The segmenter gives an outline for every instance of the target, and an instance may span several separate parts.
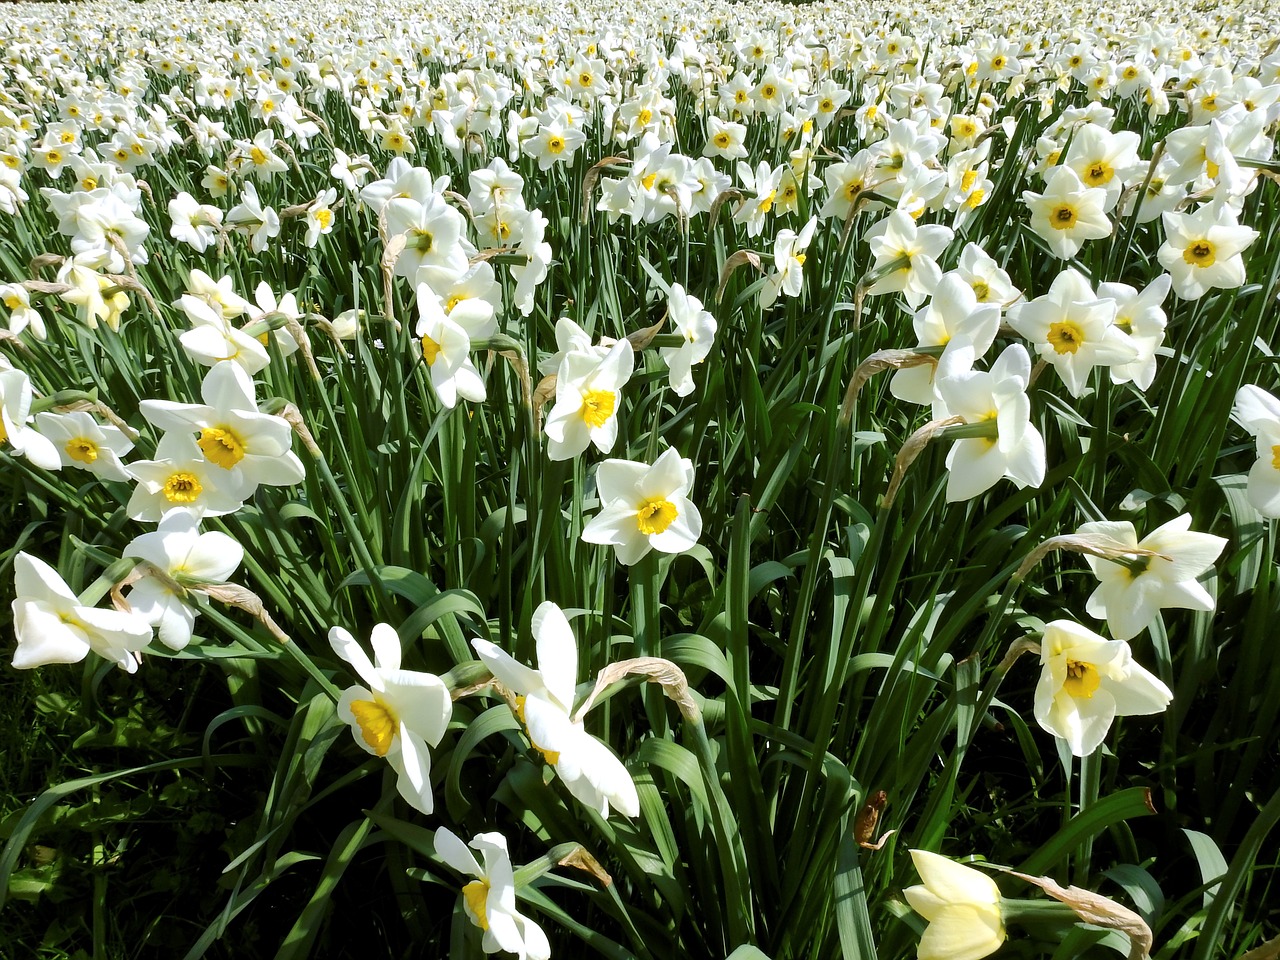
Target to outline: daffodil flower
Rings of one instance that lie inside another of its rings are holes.
[[[1237,390],[1231,416],[1255,437],[1257,458],[1248,475],[1247,495],[1249,500],[1262,515],[1268,517],[1280,517],[1280,400],[1256,385],[1246,385]]]
[[[131,608],[157,630],[158,639],[172,650],[184,649],[191,640],[197,612],[187,600],[187,585],[225,583],[243,560],[243,547],[229,535],[218,532],[199,532],[197,520],[187,511],[175,510],[164,516],[156,530],[136,537],[126,547],[122,555],[145,561],[165,576],[144,576],[130,586],[125,598]]]
[[[1223,537],[1190,531],[1191,515],[1184,514],[1158,527],[1139,542],[1133,525],[1126,521],[1101,521],[1084,523],[1076,532],[1082,536],[1097,535],[1119,544],[1152,553],[1133,554],[1131,560],[1123,562],[1086,554],[1085,559],[1100,583],[1088,600],[1086,610],[1090,616],[1106,620],[1112,636],[1120,640],[1128,640],[1138,635],[1162,608],[1180,608],[1207,611],[1214,609],[1214,600],[1195,578],[1211,567],[1227,542]]]
[[[621,388],[630,378],[634,364],[634,352],[630,342],[624,339],[612,345],[603,357],[594,352],[569,351],[561,362],[557,374],[555,404],[549,415],[544,429],[549,440],[548,454],[552,460],[566,460],[577,456],[593,443],[602,453],[610,452],[616,440],[618,431],[617,416],[621,401]]]
[[[136,672],[140,660],[139,653],[152,639],[151,626],[140,615],[82,605],[57,571],[38,558],[20,551],[14,559],[15,598],[11,606],[17,643],[12,663],[16,669],[28,669],[52,663],[74,663],[82,661],[90,650],[129,673]]]
[[[1030,402],[1026,390],[1030,375],[1030,358],[1021,344],[1011,344],[1000,354],[989,372],[971,370],[939,377],[935,385],[942,405],[951,416],[960,416],[971,429],[987,431],[985,435],[958,439],[948,454],[946,462],[949,474],[946,496],[949,502],[969,499],[987,490],[1003,477],[1008,477],[1020,488],[1028,486],[1038,487],[1043,481],[1046,467],[1046,454],[1043,438],[1030,420]],[[957,358],[963,358],[972,348],[957,351]]]
[[[33,399],[33,391],[29,377],[25,372],[16,369],[0,370],[0,449],[9,448],[9,452],[27,458],[31,463],[48,470],[58,470],[61,465],[61,459],[57,450],[52,442],[29,425],[32,420],[30,410]]]
[[[372,663],[362,647],[347,630],[336,626],[329,631],[329,641],[336,654],[350,665],[367,686],[355,685],[344,690],[337,707],[339,717],[350,725],[354,741],[368,754],[385,758],[397,775],[397,792],[413,807],[426,815],[433,812],[433,796],[430,783],[430,748],[439,744],[452,714],[452,702],[449,690],[440,678],[430,673],[401,670],[402,647],[395,629],[386,623],[374,626],[371,639],[375,657]]]
[[[73,411],[63,414],[43,412],[36,414],[35,422],[40,433],[54,445],[63,467],[84,469],[104,479],[127,482],[131,478],[122,463],[121,456],[133,448],[133,443],[118,427],[99,423],[87,411]]]
[[[539,605],[532,617],[532,631],[535,639],[539,670],[523,665],[493,643],[478,638],[471,641],[474,649],[497,680],[515,695],[516,710],[532,744],[555,769],[571,795],[606,818],[612,806],[627,816],[639,815],[639,798],[630,773],[607,746],[585,731],[582,719],[572,716],[577,678],[577,643],[568,622],[558,605],[548,601]]]
[[[936,260],[954,237],[953,231],[942,225],[918,226],[909,212],[895,210],[868,230],[866,236],[875,259],[871,275],[877,277],[866,290],[868,296],[900,291],[912,309],[919,307],[933,291],[943,274]]]
[[[1034,343],[1041,358],[1054,366],[1073,397],[1080,397],[1088,386],[1089,373],[1094,367],[1131,363],[1138,359],[1138,349],[1114,323],[1117,313],[1116,300],[1098,297],[1086,277],[1069,267],[1055,277],[1046,295],[1012,306],[1008,312],[1008,323],[1019,333]]]
[[[1006,940],[1006,932],[1002,917],[1000,890],[989,876],[937,854],[921,850],[910,850],[911,857],[923,884],[905,888],[903,893],[911,907],[929,922],[919,944],[918,960],[978,960],[995,952]]]
[[[997,304],[980,304],[971,285],[955,272],[942,276],[929,303],[914,314],[913,324],[919,347],[941,347],[948,359],[960,346],[972,346],[973,360],[980,359],[991,346],[999,329],[1001,311]],[[932,404],[935,399],[934,381],[936,370],[950,365],[940,359],[938,364],[926,364],[897,370],[890,382],[890,391],[897,398],[920,404]]]
[[[140,402],[140,410],[149,422],[166,431],[180,433],[199,430],[199,438],[196,443],[209,463],[227,472],[242,499],[248,498],[259,485],[290,485],[300,482],[306,474],[300,459],[291,451],[292,429],[283,418],[259,412],[253,381],[240,365],[221,362],[208,371],[202,384],[203,405],[151,399]]]
[[[519,913],[516,907],[514,875],[505,837],[497,832],[478,834],[468,845],[446,828],[437,828],[434,840],[435,852],[448,865],[464,875],[475,878],[464,885],[462,892],[464,909],[468,917],[483,933],[482,948],[487,954],[502,951],[514,954],[522,960],[549,960],[551,952],[546,935],[538,924]],[[482,854],[483,867],[472,852],[472,848]]]
[[[1134,661],[1128,643],[1123,640],[1107,640],[1073,621],[1057,620],[1046,625],[1041,645],[1042,674],[1035,690],[1034,715],[1042,728],[1066,742],[1075,756],[1088,756],[1100,745],[1116,716],[1145,715],[1163,712],[1172,700],[1172,693],[1165,684]]]
[[[704,361],[711,349],[717,329],[717,323],[712,314],[705,310],[700,300],[687,294],[682,286],[677,283],[671,285],[668,316],[677,333],[685,341],[678,347],[662,347],[659,354],[670,370],[670,386],[677,396],[687,396],[695,390],[691,367]]]
[[[476,323],[469,322],[471,312],[460,307],[447,314],[442,307],[439,299],[428,284],[420,283],[417,288],[417,300],[420,317],[415,333],[420,340],[423,358],[427,366],[433,388],[444,407],[453,408],[459,398],[473,402],[483,402],[487,395],[485,385],[470,356],[472,337],[482,338],[493,333],[496,329],[491,310],[478,316]]]
[[[174,509],[184,509],[196,516],[219,516],[234,512],[242,506],[244,498],[242,481],[206,460],[193,435],[171,432],[163,436],[156,447],[155,460],[130,462],[125,469],[138,481],[126,508],[131,519],[143,522],[159,522],[166,513]]]
[[[1043,193],[1024,192],[1023,198],[1030,211],[1030,227],[1049,247],[1056,256],[1065,259],[1074,257],[1086,241],[1111,236],[1113,227],[1105,212],[1108,196],[1107,191],[1101,187],[1089,187],[1084,184],[1075,170],[1067,166],[1057,166],[1049,178]]]
[[[693,547],[701,534],[703,519],[687,495],[693,483],[693,464],[670,447],[653,464],[613,459],[605,460],[598,468],[596,481],[603,510],[587,523],[581,534],[583,540],[590,543],[614,545],[620,563],[632,565],[654,549],[667,553],[681,553]]]
[[[1232,289],[1244,284],[1246,276],[1242,254],[1259,236],[1258,231],[1238,224],[1232,210],[1223,201],[1214,201],[1189,214],[1170,212],[1162,214],[1166,240],[1157,252],[1157,259],[1173,278],[1173,291],[1181,299],[1197,299],[1213,288]]]

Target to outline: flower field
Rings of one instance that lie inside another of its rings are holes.
[[[111,3],[16,4],[0,24],[0,576],[5,603],[0,826],[0,958],[594,957],[703,959],[1280,958],[1280,580],[1275,539],[1280,502],[1280,30],[1263,2],[1074,9],[1011,4],[509,2],[468,9],[393,3]]]

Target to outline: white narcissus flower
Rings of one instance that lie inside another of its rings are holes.
[[[388,236],[405,236],[405,247],[396,260],[395,272],[397,276],[428,282],[438,287],[466,272],[469,257],[476,252],[465,236],[465,219],[440,194],[430,193],[423,202],[408,198],[395,197],[388,201],[383,211]]]
[[[73,467],[87,470],[104,479],[122,481],[131,479],[120,460],[121,456],[133,448],[134,444],[118,427],[100,424],[86,411],[74,411],[63,414],[43,412],[36,415],[36,425],[41,434],[53,444],[64,467]]]
[[[1001,310],[997,303],[980,304],[972,287],[956,272],[943,275],[929,303],[915,313],[913,323],[919,347],[943,346],[943,355],[949,357],[951,353],[965,345],[972,347],[974,360],[980,359],[992,345],[1000,326]],[[897,398],[924,405],[935,402],[934,379],[938,367],[946,368],[947,362],[940,357],[937,364],[924,364],[897,370],[890,382],[890,391]]]
[[[1256,509],[1265,517],[1280,517],[1280,400],[1256,385],[1244,385],[1237,391],[1231,416],[1255,437],[1257,458],[1248,476],[1247,496]]]
[[[945,461],[949,472],[946,496],[950,503],[975,497],[1006,476],[1019,487],[1038,487],[1043,482],[1046,468],[1046,453],[1043,438],[1030,421],[1030,400],[1026,393],[1031,367],[1029,355],[1021,345],[1015,343],[1005,348],[988,372],[970,370],[938,378],[936,388],[941,402],[949,414],[962,417],[966,424],[995,424],[993,434],[956,440]]]
[[[1128,643],[1123,640],[1107,640],[1073,621],[1057,620],[1047,624],[1041,644],[1042,673],[1035,692],[1034,715],[1042,728],[1066,742],[1075,756],[1089,756],[1100,745],[1116,716],[1157,714],[1164,711],[1172,699],[1172,693],[1164,683],[1134,661]]]
[[[511,276],[516,282],[516,289],[511,299],[523,317],[529,315],[533,311],[535,290],[547,277],[552,258],[551,245],[544,240],[548,220],[537,209],[530,211],[519,211],[521,221],[518,231],[521,239],[516,253],[528,257],[525,264],[512,263],[508,268]]]
[[[872,272],[879,275],[866,292],[871,295],[901,291],[910,306],[917,309],[932,292],[943,274],[936,261],[953,238],[953,231],[943,225],[918,226],[910,214],[901,210],[894,210],[885,218],[873,225],[866,234],[875,261]]]
[[[214,365],[202,383],[203,404],[188,404],[165,400],[143,400],[138,407],[148,421],[163,430],[182,434],[198,429],[200,436],[196,442],[209,463],[225,471],[242,499],[249,497],[260,484],[276,486],[296,484],[305,477],[305,467],[291,449],[292,429],[283,418],[259,412],[253,381],[243,368],[233,362]]]
[[[632,566],[653,549],[668,553],[681,553],[693,547],[701,534],[702,520],[697,508],[687,497],[693,482],[693,463],[687,458],[682,458],[674,448],[669,448],[652,465],[624,460],[607,459],[597,468],[596,483],[602,510],[586,524],[581,535],[585,542],[614,546],[620,563]]]
[[[249,305],[248,311],[251,322],[282,317],[288,320],[299,321],[302,315],[294,293],[288,291],[278,298],[265,280],[258,284],[254,292],[256,307]],[[283,358],[290,356],[300,348],[297,340],[287,326],[280,326],[269,332]]]
[[[482,947],[487,954],[502,951],[514,954],[521,960],[549,960],[551,953],[549,942],[540,926],[517,911],[513,870],[505,837],[497,832],[479,834],[470,842],[470,848],[480,851],[484,862],[482,866],[461,839],[446,828],[437,828],[434,844],[436,852],[445,863],[462,874],[476,878],[465,885],[462,890],[464,908],[471,921],[484,932]]]
[[[170,236],[177,241],[188,245],[198,252],[203,252],[216,241],[223,218],[223,213],[219,208],[201,204],[190,194],[184,191],[168,202],[168,211],[171,219]]]
[[[0,450],[7,444],[13,454],[24,457],[37,466],[54,472],[61,467],[61,458],[53,443],[30,426],[32,419],[30,412],[33,396],[30,379],[25,372],[16,369],[0,370]]]
[[[571,351],[564,356],[557,373],[555,404],[549,415],[544,429],[548,438],[548,456],[553,460],[565,460],[578,456],[592,443],[603,453],[610,452],[616,440],[618,429],[617,416],[621,401],[620,390],[631,377],[634,364],[634,351],[629,341],[623,339],[611,346],[603,358],[592,352]]]
[[[236,230],[249,236],[251,249],[255,253],[261,253],[269,240],[280,234],[280,223],[278,215],[273,208],[262,206],[253,182],[245,182],[240,203],[229,211],[225,219],[226,224]]]
[[[158,442],[153,461],[133,461],[125,468],[138,481],[127,506],[128,515],[133,520],[155,523],[171,510],[182,509],[190,511],[196,516],[220,516],[237,511],[243,504],[244,496],[241,481],[228,471],[216,466],[205,459],[193,435],[168,431]]]
[[[225,311],[212,306],[201,297],[185,294],[178,303],[194,327],[179,335],[179,343],[190,358],[201,365],[213,367],[226,361],[231,361],[243,368],[250,375],[267,367],[270,362],[270,354],[262,343],[231,323]]]
[[[181,650],[190,642],[197,612],[185,599],[187,586],[225,583],[239,566],[243,558],[243,547],[227,534],[216,532],[200,533],[197,519],[185,510],[174,510],[162,518],[157,530],[138,536],[127,545],[122,555],[145,561],[166,577],[144,576],[130,586],[124,597],[132,609],[157,630],[158,639],[172,650]]]
[[[250,311],[252,305],[235,291],[233,279],[229,276],[224,276],[215,281],[211,276],[198,269],[192,269],[188,277],[186,293],[173,305],[182,308],[193,324],[202,322],[191,316],[185,305],[190,300],[202,301],[223,318],[229,320],[240,316]]]
[[[774,273],[769,276],[759,295],[759,304],[762,310],[769,309],[781,293],[794,298],[800,294],[803,284],[803,268],[806,258],[806,250],[811,242],[818,221],[816,216],[811,218],[798,234],[789,229],[782,229],[775,240],[774,249]]]
[[[677,396],[686,396],[693,392],[694,384],[691,367],[704,361],[711,349],[717,329],[717,323],[712,314],[705,310],[700,300],[687,294],[682,286],[677,283],[671,286],[668,310],[668,317],[675,328],[675,332],[685,340],[679,347],[664,347],[660,349],[660,356],[669,369],[671,387]]]
[[[59,283],[67,284],[69,288],[58,295],[66,302],[75,306],[77,319],[91,329],[97,329],[100,320],[114,331],[118,331],[123,313],[131,305],[128,295],[106,276],[81,263],[78,257],[66,261],[59,270],[57,277]]]
[[[316,199],[308,208],[305,215],[307,228],[304,241],[308,247],[314,247],[318,242],[320,236],[331,233],[334,223],[334,212],[331,205],[335,202],[337,194],[335,189],[329,188],[318,195]]]
[[[1151,384],[1156,374],[1156,352],[1163,342],[1168,319],[1161,306],[1170,289],[1171,276],[1163,274],[1141,291],[1120,282],[1104,282],[1099,285],[1098,296],[1102,299],[1115,299],[1117,307],[1115,327],[1128,336],[1128,341],[1138,352],[1138,358],[1127,363],[1115,364],[1110,367],[1110,374],[1113,384],[1131,382],[1144,392]]]
[[[1104,212],[1107,204],[1107,191],[1101,187],[1087,187],[1074,170],[1066,166],[1057,166],[1048,180],[1043,194],[1026,191],[1022,196],[1031,213],[1030,228],[1046,242],[1052,252],[1060,258],[1069,259],[1075,256],[1086,241],[1111,236],[1112,224]]]
[[[452,713],[451,693],[440,678],[432,674],[401,669],[402,647],[396,629],[384,623],[374,626],[371,638],[375,658],[372,663],[362,647],[347,630],[336,626],[329,631],[329,642],[337,655],[350,665],[366,686],[354,685],[343,692],[337,707],[338,716],[351,727],[353,738],[366,753],[385,758],[397,775],[397,791],[414,808],[427,815],[433,813],[429,748],[440,743]]]
[[[978,304],[996,304],[1002,308],[1021,298],[1021,291],[1012,285],[1009,275],[998,263],[977,244],[970,242],[963,248],[954,272],[967,282],[973,290]]]
[[[1087,388],[1089,375],[1093,367],[1130,363],[1138,359],[1138,350],[1114,323],[1117,312],[1116,300],[1099,298],[1084,276],[1071,267],[1057,274],[1046,295],[1012,306],[1008,312],[1008,323],[1020,334],[1032,342],[1041,358],[1054,366],[1073,397],[1079,398]]]
[[[1133,525],[1126,521],[1097,521],[1084,523],[1076,532],[1081,536],[1100,536],[1114,543],[1154,552],[1155,556],[1135,554],[1128,560],[1119,562],[1087,554],[1085,559],[1100,583],[1088,600],[1086,610],[1093,617],[1106,620],[1112,636],[1120,640],[1132,639],[1148,626],[1159,610],[1166,607],[1207,611],[1214,609],[1213,597],[1195,580],[1217,560],[1227,541],[1222,537],[1190,531],[1191,515],[1184,514],[1158,527],[1139,542]]]
[[[82,661],[91,650],[130,673],[137,671],[140,652],[152,637],[151,627],[138,615],[82,605],[57,571],[36,557],[20,551],[14,559],[15,599],[11,606],[17,643],[12,663],[16,669],[28,669],[52,663],[73,663]]]
[[[1197,299],[1213,288],[1232,289],[1244,284],[1246,276],[1242,253],[1260,235],[1252,228],[1238,225],[1234,213],[1224,202],[1214,201],[1189,214],[1165,212],[1163,218],[1166,240],[1156,253],[1158,261],[1172,275],[1174,292],[1182,299]]]
[[[32,307],[28,291],[20,284],[0,284],[0,300],[9,312],[8,328],[15,336],[29,328],[37,339],[44,340],[47,336],[46,326],[40,313]]]
[[[937,854],[921,850],[911,850],[912,861],[924,884],[906,888],[903,893],[911,907],[929,922],[918,947],[918,960],[978,960],[995,952],[1005,941],[1007,936],[1001,913],[1001,895],[995,883],[989,876]]]
[[[516,695],[516,709],[532,744],[554,768],[570,793],[577,799],[607,819],[611,806],[630,818],[639,815],[639,799],[631,775],[607,745],[586,732],[582,719],[573,716],[578,661],[576,640],[562,610],[550,601],[539,604],[532,617],[532,631],[536,644],[539,670],[523,665],[493,643],[477,638],[471,642],[480,658],[501,684]]]
[[[469,329],[444,311],[436,295],[425,282],[417,287],[417,300],[420,318],[414,333],[420,339],[423,358],[427,365],[433,388],[441,402],[447,408],[454,408],[459,397],[472,402],[483,402],[487,395],[484,383],[470,356],[472,334],[478,337],[491,335],[496,329],[496,322],[491,318]],[[465,319],[465,311],[460,306],[454,309]]]

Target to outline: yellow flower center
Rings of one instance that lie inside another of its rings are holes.
[[[66,454],[75,461],[87,464],[93,463],[98,458],[98,445],[87,437],[79,437],[69,440],[65,446]]]
[[[1196,267],[1208,267],[1213,265],[1216,259],[1214,245],[1206,239],[1202,239],[1193,242],[1186,247],[1183,254],[1183,258],[1186,263]]]
[[[1090,187],[1097,187],[1107,183],[1114,177],[1114,169],[1103,161],[1096,161],[1087,168],[1083,179]]]
[[[165,498],[171,503],[189,504],[195,502],[202,492],[202,486],[197,478],[193,474],[182,472],[171,475],[166,481],[162,489]]]
[[[261,148],[255,145],[250,152],[251,158],[255,165],[265,165],[268,161],[268,156]]]
[[[647,108],[643,108],[639,113],[637,118],[639,123],[645,125],[649,124],[652,118],[652,111]]]
[[[638,528],[643,535],[650,536],[664,532],[677,517],[677,511],[675,506],[667,500],[662,498],[649,498],[642,504],[636,515]]]
[[[642,178],[642,184],[646,190],[652,190],[657,178],[657,173],[652,173]]]
[[[962,177],[961,184],[961,191],[966,193],[971,190],[977,178],[977,170],[970,169],[965,171]]]
[[[1093,664],[1081,661],[1068,660],[1067,667],[1067,676],[1063,686],[1064,691],[1073,698],[1091,699],[1093,695],[1100,686],[1101,676]]]
[[[390,750],[398,729],[399,721],[396,715],[385,702],[377,699],[375,694],[375,699],[371,701],[352,701],[351,710],[359,726],[363,740],[379,757],[385,757]]]
[[[562,153],[565,148],[565,142],[563,138],[559,136],[551,136],[547,142],[547,148],[549,152],[555,155]]]
[[[25,306],[27,306],[19,296],[12,294],[4,298],[4,305],[10,310],[16,310]]]
[[[990,65],[993,70],[998,71],[1004,67],[1007,62],[1005,56],[998,55],[992,59]]]
[[[232,431],[224,427],[208,427],[203,429],[197,443],[209,461],[224,469],[230,469],[242,460],[245,454],[245,446],[243,440]]]
[[[54,148],[47,151],[47,158],[50,164],[54,164],[55,165],[61,163],[63,158],[62,152]]]
[[[489,926],[486,914],[486,904],[490,886],[487,880],[473,880],[464,886],[462,892],[467,911],[474,923],[483,931],[487,931]]]
[[[323,208],[315,212],[316,221],[320,224],[322,229],[329,227],[333,218],[333,214],[331,210],[327,208]]]
[[[1077,218],[1077,213],[1074,207],[1065,204],[1054,209],[1049,216],[1049,224],[1052,229],[1063,230],[1071,229],[1076,224]]]
[[[589,390],[583,394],[583,402],[580,414],[589,426],[597,428],[602,427],[613,414],[615,409],[616,397],[613,392],[605,390]]]
[[[768,195],[761,199],[759,208],[762,213],[769,213],[774,203],[776,193],[771,191]]]
[[[971,284],[976,300],[981,303],[987,302],[990,295],[990,290],[989,286],[985,281],[979,280],[974,280]]]
[[[766,85],[761,88],[761,96],[766,99],[771,99],[776,95],[777,89],[772,85]]]
[[[726,149],[730,146],[731,140],[730,135],[726,132],[721,132],[716,134],[713,140],[716,147],[720,149]]]
[[[1280,445],[1272,445],[1272,465],[1275,470],[1280,471]],[[0,439],[3,438],[2,434],[3,428],[0,426]]]
[[[1048,340],[1058,354],[1070,353],[1074,354],[1085,340],[1084,333],[1078,325],[1069,321],[1062,321],[1051,324],[1048,333]]]
[[[441,350],[441,345],[430,337],[422,336],[422,351],[424,359],[429,366],[434,365]]]
[[[2,444],[8,440],[8,435],[2,420],[0,420],[0,444]]]

